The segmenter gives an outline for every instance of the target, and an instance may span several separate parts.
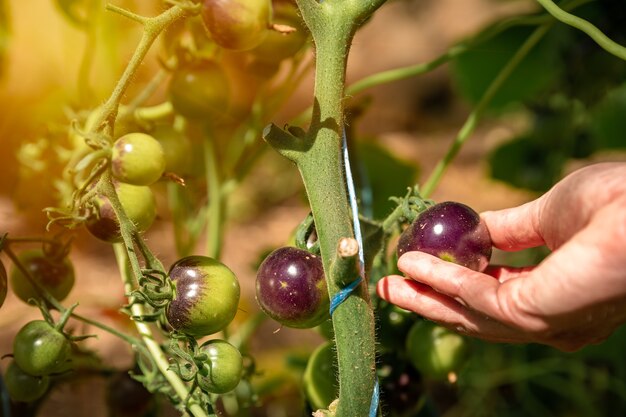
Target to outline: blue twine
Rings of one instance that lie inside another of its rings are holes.
[[[349,297],[352,292],[364,281],[365,273],[365,266],[363,244],[356,193],[351,169],[348,150],[346,133],[344,128],[342,132],[342,151],[349,199],[353,220],[353,226],[355,238],[358,242],[359,270],[359,277],[335,294],[330,301],[330,314],[332,315],[338,306]],[[380,390],[378,378],[376,378],[375,384],[370,405],[369,417],[376,417],[379,403]]]

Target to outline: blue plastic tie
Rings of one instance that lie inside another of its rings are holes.
[[[330,304],[330,314],[332,315],[338,306],[349,297],[352,292],[364,281],[365,273],[365,268],[363,244],[356,193],[350,164],[345,127],[342,132],[342,149],[348,194],[353,220],[353,226],[355,238],[358,242],[359,270],[359,276],[353,281],[345,287],[337,292],[332,298]],[[376,417],[379,403],[380,390],[378,378],[376,378],[375,384],[370,405],[369,417]]]

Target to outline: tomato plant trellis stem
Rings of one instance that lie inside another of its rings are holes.
[[[316,63],[315,86],[312,119],[308,132],[302,137],[296,137],[271,125],[264,130],[264,137],[276,150],[296,163],[301,174],[315,221],[329,293],[331,298],[340,290],[343,283],[359,279],[357,274],[351,277],[335,276],[336,271],[332,267],[337,256],[337,244],[343,238],[354,237],[341,152],[341,134],[343,126],[343,104],[347,58],[352,38],[360,23],[385,1],[331,1],[298,0],[302,15],[313,36],[316,50]],[[366,285],[360,285],[335,311],[332,318],[338,359],[339,401],[335,416],[365,417],[369,414],[375,382],[375,344],[373,311],[370,304]]]

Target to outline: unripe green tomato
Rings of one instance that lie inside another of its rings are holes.
[[[152,134],[155,139],[159,142],[163,149],[165,157],[165,170],[182,176],[192,172],[191,162],[192,158],[191,156],[192,148],[190,140],[187,136],[170,125],[162,125],[156,127]]]
[[[156,203],[154,195],[149,186],[139,186],[123,183],[115,183],[115,189],[121,205],[129,219],[135,226],[139,232],[143,232],[150,228],[156,216]],[[92,201],[97,211],[91,218],[87,220],[86,226],[90,233],[99,239],[111,243],[120,242],[121,238],[118,220],[109,199],[102,195],[98,195]]]
[[[238,308],[240,293],[240,287],[236,276],[228,267],[215,259],[203,256],[187,256],[174,263],[169,271],[169,276],[176,288],[174,297],[166,311],[166,316],[169,323],[174,329],[193,336],[200,337],[212,334],[222,330],[233,320]]]
[[[220,46],[226,49],[237,50],[248,50],[254,48],[263,41],[269,30],[272,13],[271,0],[204,0],[202,4],[201,15],[203,22],[211,38]]]
[[[159,180],[165,169],[166,161],[163,148],[157,140],[148,134],[135,132],[127,134],[117,139],[113,145],[111,157],[111,167],[113,176],[121,182],[136,185],[149,185]]]
[[[313,409],[327,409],[331,402],[337,398],[338,394],[338,387],[336,374],[337,370],[337,360],[333,342],[328,341],[321,345],[313,352],[308,361],[303,378],[304,391],[309,403]]]
[[[430,321],[423,320],[415,323],[412,327],[407,336],[406,343],[406,351],[412,365],[426,377],[438,380],[443,380],[447,378],[450,373],[458,371],[464,364],[467,358],[468,350],[467,340],[464,337]]]
[[[270,30],[265,39],[256,47],[249,52],[255,56],[256,60],[265,63],[278,63],[283,60],[293,56],[304,47],[309,37],[309,33],[298,14],[297,8],[294,4],[288,3],[279,3],[274,5],[273,22],[275,24],[287,25],[297,30],[289,33],[282,33],[276,30]]]
[[[189,119],[207,121],[224,119],[228,113],[231,101],[231,94],[230,81],[221,66],[212,61],[206,60],[184,65],[174,71],[168,89],[171,103],[177,113]]]
[[[32,402],[42,397],[47,392],[50,382],[49,377],[46,376],[42,377],[33,376],[27,373],[18,366],[15,361],[11,361],[6,370],[4,377],[4,382],[9,395],[13,401],[20,402]]]
[[[216,339],[205,342],[199,349],[209,357],[197,374],[198,385],[205,391],[210,393],[221,394],[234,390],[237,386],[241,379],[243,367],[243,360],[240,352],[236,347],[224,340]]]
[[[73,286],[75,281],[74,268],[69,258],[65,257],[60,258],[48,256],[40,249],[34,249],[22,252],[18,256],[20,264],[29,272],[30,276],[42,286],[55,298],[60,301],[66,298]],[[39,295],[28,279],[19,268],[14,265],[11,274],[11,286],[16,296],[26,303],[31,298],[36,299],[40,299]]]
[[[0,260],[0,307],[2,306],[5,300],[7,293],[7,273],[5,268],[2,262]]]
[[[19,330],[14,339],[13,348],[14,359],[17,365],[27,373],[34,376],[45,376],[59,371],[63,368],[71,353],[71,347],[70,342],[63,333],[59,331],[47,322],[43,320],[36,320],[28,323]]]

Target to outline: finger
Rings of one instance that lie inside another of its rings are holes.
[[[498,279],[498,281],[502,283],[512,279],[523,278],[528,276],[535,268],[535,266],[519,267],[514,267],[495,265],[489,265],[484,273]]]
[[[498,321],[509,323],[500,308],[498,297],[498,290],[501,284],[498,280],[490,276],[458,265],[421,252],[408,252],[400,257],[398,261],[398,268],[411,278],[426,285],[443,294],[454,299],[473,310],[477,311]]]
[[[495,211],[488,211],[481,213],[481,217],[485,223],[489,232],[494,246],[505,251],[514,251],[543,245],[545,242],[540,232],[539,219],[541,199],[513,208]]]
[[[422,316],[456,332],[494,342],[522,343],[530,341],[529,336],[521,332],[464,307],[451,298],[437,292],[425,285],[399,276],[389,276],[381,279],[377,284],[377,292],[381,298],[400,307],[414,312]]]

